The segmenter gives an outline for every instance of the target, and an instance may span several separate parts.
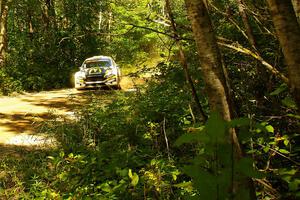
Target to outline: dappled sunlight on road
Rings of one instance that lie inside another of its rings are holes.
[[[67,118],[73,115],[72,110],[86,99],[84,90],[79,92],[73,89],[65,89],[63,90],[35,93],[29,93],[12,97],[6,97],[0,98],[0,144],[11,145],[22,145],[27,146],[48,144],[49,142],[53,142],[53,139],[50,139],[42,133],[38,133],[39,127],[43,121],[59,117]]]
[[[0,145],[8,145],[31,146],[53,143],[53,139],[49,138],[45,133],[39,133],[39,131],[44,122],[54,119],[56,120],[61,119],[74,119],[75,116],[74,111],[86,102],[90,102],[94,98],[103,100],[103,103],[107,103],[112,100],[110,98],[115,91],[111,90],[108,88],[103,88],[100,90],[90,90],[78,91],[74,89],[66,89],[50,91],[45,91],[37,93],[28,93],[10,97],[0,97]],[[143,84],[144,80],[138,78],[134,79],[129,77],[123,77],[120,83],[123,91],[127,92],[135,91],[135,86]]]

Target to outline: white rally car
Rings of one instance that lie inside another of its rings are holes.
[[[120,70],[119,68],[115,62],[111,57],[105,56],[93,56],[95,57],[88,58],[84,61],[79,71],[75,73],[75,88],[78,89],[82,89],[94,87],[100,87],[105,85],[116,89],[120,89],[120,76],[121,78]]]

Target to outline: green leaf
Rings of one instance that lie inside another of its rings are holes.
[[[69,159],[70,158],[74,158],[74,154],[73,153],[69,153],[71,154],[68,154]]]
[[[56,159],[52,156],[47,156],[48,159],[52,160]]]
[[[279,95],[281,93],[287,90],[288,88],[287,84],[281,84],[277,89],[270,93],[271,96]]]
[[[265,125],[257,123],[255,123],[254,126],[256,128],[255,132],[257,133],[261,133],[262,131],[267,132],[265,128]]]
[[[174,187],[181,188],[190,188],[191,190],[192,186],[192,182],[190,181],[188,182],[184,182],[173,185]]]
[[[150,162],[150,165],[153,166],[157,165],[158,161],[156,159],[152,159]]]
[[[62,159],[65,155],[65,154],[62,150],[59,154],[59,155]]]
[[[267,132],[274,133],[274,129],[273,126],[269,125],[267,125],[266,127],[265,125],[265,130],[266,128]]]
[[[290,152],[285,149],[279,149],[279,152],[285,154],[289,154]]]
[[[186,118],[183,119],[185,125],[190,125],[192,122]]]
[[[128,175],[132,180],[133,175],[132,174],[132,170],[130,168],[128,171]]]
[[[196,142],[203,141],[203,138],[205,141],[205,137],[203,133],[204,131],[204,129],[202,129],[198,132],[192,133],[187,133],[182,135],[176,140],[175,145],[177,146],[181,146],[182,144]]]
[[[204,170],[199,168],[198,166],[192,165],[193,166],[188,166],[184,167],[184,172],[193,178],[193,187],[199,191],[200,195],[203,199],[216,199],[217,191],[217,179],[215,175]]]
[[[250,140],[252,137],[252,135],[249,129],[249,127],[243,126],[245,127],[241,127],[239,130],[239,138],[242,142],[246,142]]]
[[[138,183],[139,181],[139,177],[135,172],[131,178],[132,179],[131,184],[131,185],[135,187]]]
[[[100,189],[105,192],[109,193],[112,192],[112,188],[110,187],[108,183],[104,183],[100,185]]]
[[[287,97],[281,101],[283,105],[284,105],[289,108],[293,109],[297,109],[297,107],[295,102],[291,97]]]
[[[249,177],[254,178],[263,178],[264,176],[264,174],[258,171],[253,168],[253,160],[250,158],[243,158],[239,160],[236,166],[236,170],[241,173]]]
[[[296,179],[292,181],[288,184],[289,186],[289,190],[292,191],[298,191],[299,189],[300,183],[300,179]]]
[[[132,174],[132,170],[130,168],[128,171],[128,175],[131,180],[131,184],[132,186],[136,186],[138,184],[139,180],[139,176],[135,173]]]
[[[283,169],[279,169],[278,173],[281,175],[295,175],[298,171],[299,170],[293,169],[281,168]]]
[[[270,148],[269,146],[265,146],[263,149],[263,150],[265,153],[269,152]]]
[[[234,127],[241,126],[249,126],[251,122],[252,121],[248,118],[237,118],[239,119],[234,119],[229,122],[228,123],[229,127],[233,127],[232,128]]]
[[[125,177],[127,175],[128,171],[129,170],[125,168],[123,169],[117,169],[116,172],[117,174],[123,177]]]
[[[262,131],[266,133],[274,133],[274,129],[273,126],[269,125],[268,124],[263,122],[263,123],[258,124],[260,123],[258,123],[254,124],[255,129],[256,128],[255,132],[258,133],[262,132]]]
[[[288,117],[292,117],[298,119],[300,119],[300,115],[291,114],[287,114]]]
[[[284,145],[287,146],[288,146],[289,142],[289,140],[287,139],[284,140]]]
[[[195,157],[193,161],[193,163],[195,163],[196,165],[205,166],[203,165],[207,164],[208,160],[207,162],[207,158],[206,160],[202,155],[199,155]]]
[[[257,153],[257,150],[253,149],[249,150],[245,153],[250,154]]]
[[[218,140],[221,141],[225,139],[226,124],[224,120],[222,118],[220,114],[216,112],[213,112],[208,120],[206,124],[206,132],[209,137],[214,140]]]

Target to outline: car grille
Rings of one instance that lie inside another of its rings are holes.
[[[102,81],[106,79],[102,76],[91,76],[86,78],[86,82],[89,82]]]

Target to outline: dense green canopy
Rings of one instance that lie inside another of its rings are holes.
[[[79,199],[184,199],[188,196],[195,199],[300,199],[300,180],[299,176],[300,148],[299,108],[300,104],[300,5],[297,0],[229,0],[63,0],[0,0],[0,95],[8,95],[13,92],[46,90],[73,87],[73,76],[85,59],[97,55],[105,55],[113,57],[121,68],[124,77],[145,77],[134,93],[123,91],[107,94],[110,100],[105,105],[94,96],[93,100],[78,111],[78,121],[50,124],[46,131],[54,134],[61,141],[59,149],[39,157],[34,154],[27,159],[40,159],[40,166],[44,172],[25,177],[20,187],[17,181],[9,184],[6,179],[2,185],[0,176],[0,198],[8,198],[10,194],[9,186],[22,188],[19,198]],[[0,169],[8,169],[12,161],[6,160]],[[153,75],[149,79],[145,74]]]

